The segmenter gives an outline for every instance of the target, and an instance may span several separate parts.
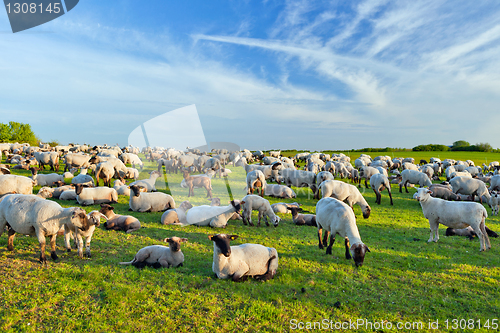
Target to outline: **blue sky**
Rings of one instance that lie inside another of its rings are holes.
[[[487,142],[500,148],[500,138],[497,134],[500,115],[500,3],[489,1],[386,1],[382,0],[348,1],[110,1],[84,0],[70,12],[52,22],[12,35],[6,12],[0,9],[0,122],[16,121],[30,123],[35,132],[44,140],[98,144],[104,143],[126,145],[128,136],[137,126],[168,111],[195,104],[207,142],[228,141],[250,149],[302,149],[315,150],[372,147],[412,147],[419,144],[435,143],[448,144],[461,139],[474,143]]]

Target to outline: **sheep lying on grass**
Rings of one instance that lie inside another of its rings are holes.
[[[216,228],[225,228],[229,219],[233,217],[234,213],[238,213],[241,208],[240,202],[231,201],[229,205],[225,206],[210,206],[206,205],[198,206],[192,208],[186,213],[187,225],[210,226]]]
[[[467,237],[471,240],[478,235],[473,230],[470,226],[469,227],[462,229],[458,229],[448,228],[447,227],[445,236],[463,236]],[[485,227],[486,233],[487,233],[489,237],[498,238],[498,234],[493,231],[486,226]]]
[[[100,214],[101,213],[106,216],[107,221],[104,223],[104,227],[108,230],[124,231],[128,233],[135,231],[140,229],[141,227],[140,221],[135,217],[128,215],[120,215],[114,213],[114,207],[107,204],[101,204]]]
[[[139,250],[132,261],[128,262],[120,262],[121,265],[132,265],[140,269],[144,268],[146,265],[154,268],[159,268],[163,267],[167,268],[172,267],[179,267],[183,265],[184,259],[184,255],[181,250],[181,243],[189,241],[185,238],[175,237],[167,238],[164,241],[169,243],[169,247],[158,245],[147,246]]]
[[[230,278],[235,282],[241,282],[246,281],[250,276],[257,280],[265,281],[273,278],[276,274],[278,266],[278,254],[275,248],[266,247],[259,244],[244,244],[237,246],[230,246],[230,241],[237,239],[237,235],[218,234],[208,236],[209,239],[214,242],[214,248],[213,263],[212,267],[213,271],[219,279],[226,279]]]
[[[288,209],[291,207],[295,207],[299,209],[301,204],[294,202],[296,203],[284,203],[280,202],[282,203],[276,203],[271,205],[271,207],[274,213],[278,213],[285,214],[291,213],[292,212]]]
[[[440,223],[449,227],[457,229],[462,229],[470,226],[478,236],[480,240],[480,252],[492,248],[485,228],[485,220],[488,216],[485,208],[480,204],[473,202],[460,202],[446,201],[442,199],[431,197],[432,192],[426,188],[419,188],[417,192],[417,199],[420,203],[425,217],[429,220],[430,228],[430,237],[428,242],[432,241],[437,242],[439,239],[438,227]]]
[[[300,213],[298,212],[303,210],[300,208],[295,207],[291,206],[293,207],[288,208],[292,213],[292,218],[293,222],[297,225],[304,225],[313,226],[317,227],[316,219],[316,215],[312,214],[298,214]]]
[[[142,193],[140,187],[136,185],[130,187],[132,191],[130,197],[129,202],[130,210],[134,211],[143,212],[153,212],[164,211],[168,209],[175,208],[175,202],[172,196],[161,192],[156,192],[152,193],[148,192]]]
[[[161,223],[165,225],[183,225],[187,224],[186,212],[191,208],[194,206],[187,200],[180,204],[178,208],[168,210],[163,213],[161,219]]]

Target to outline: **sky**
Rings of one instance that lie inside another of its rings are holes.
[[[195,105],[206,142],[231,142],[248,149],[342,150],[369,147],[410,147],[431,143],[451,145],[454,141],[465,140],[471,143],[489,142],[494,148],[500,147],[500,55],[500,1],[405,1],[368,0],[364,1],[264,1],[82,0],[72,11],[50,22],[22,32],[12,33],[6,11],[0,7],[0,122],[16,121],[31,124],[33,130],[44,141],[56,140],[62,143],[114,144],[127,145],[130,134],[144,123],[169,111]],[[173,132],[171,123],[164,123],[165,132]]]

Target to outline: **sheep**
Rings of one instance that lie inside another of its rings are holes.
[[[467,237],[471,240],[478,235],[474,232],[474,231],[469,225],[467,228],[459,229],[447,228],[446,231],[445,236],[463,236]],[[487,233],[489,237],[498,238],[498,234],[493,231],[486,226],[485,227],[486,233]]]
[[[169,160],[162,158],[161,157],[158,161],[158,172],[160,172],[162,171],[162,167],[165,166],[165,171],[166,173],[170,173],[174,172],[177,173],[177,160],[173,159]],[[201,168],[197,169],[201,172]]]
[[[281,162],[277,162],[271,165],[259,165],[253,164],[251,165],[245,164],[244,167],[247,174],[252,171],[255,170],[261,170],[264,175],[266,180],[270,179],[271,180],[276,180],[279,184],[281,181],[281,179],[279,175],[279,171],[283,168]],[[288,170],[290,169],[285,169]]]
[[[303,187],[309,187],[312,191],[315,196],[317,195],[316,176],[313,172],[307,171],[296,170],[288,169],[283,169],[282,174],[284,183],[288,186]]]
[[[10,167],[11,166],[6,166],[0,165],[0,175],[4,175],[11,174]]]
[[[157,171],[151,171],[149,179],[145,179],[132,182],[129,186],[133,186],[135,185],[143,187],[147,189],[147,192],[155,192],[157,191],[155,185],[157,179],[160,175],[161,174]]]
[[[291,206],[291,207],[287,208],[290,210],[292,214],[292,220],[296,225],[300,225],[317,226],[316,221],[316,215],[312,214],[299,214],[298,212],[303,210],[299,208]]]
[[[31,177],[35,186],[53,186],[54,183],[58,181],[63,181],[64,183],[64,177],[61,175],[55,173],[49,174],[37,174],[37,170],[33,167],[29,169],[31,170],[32,175]]]
[[[390,204],[393,205],[393,203],[391,191],[391,186],[387,176],[383,174],[379,173],[374,175],[370,178],[370,185],[376,195],[376,203],[380,205],[381,203],[381,193],[379,193],[385,189],[387,189],[390,199]]]
[[[244,244],[237,246],[230,246],[230,241],[237,239],[237,235],[218,234],[208,236],[209,239],[214,242],[214,250],[212,270],[219,279],[226,279],[230,278],[235,282],[242,282],[247,281],[248,277],[252,277],[257,280],[264,281],[271,279],[276,275],[278,266],[278,254],[275,248],[266,247],[259,244]]]
[[[151,212],[166,211],[164,210],[175,208],[175,202],[172,196],[161,192],[148,193],[150,192],[141,193],[140,189],[138,185],[133,185],[129,187],[132,190],[129,201],[130,210],[134,211],[143,212]]]
[[[461,201],[460,197],[454,193],[448,188],[444,186],[437,184],[434,184],[428,188],[432,192],[431,196],[436,198],[440,198],[449,201]]]
[[[66,179],[70,179],[74,178],[74,173],[79,169],[75,168],[71,168],[70,170],[63,173],[63,178]]]
[[[273,184],[267,184],[265,188],[264,194],[267,196],[271,196],[281,198],[296,198],[296,194],[292,189],[288,187],[283,185]]]
[[[448,180],[450,180],[456,177],[462,177],[473,178],[471,174],[469,172],[465,171],[461,172],[456,171],[452,173],[451,174]]]
[[[356,186],[345,183],[341,181],[333,180],[328,180],[320,184],[320,189],[322,194],[322,198],[329,197],[333,197],[341,201],[347,201],[348,205],[352,208],[354,204],[358,204],[362,211],[363,216],[365,219],[369,218],[371,212],[371,208],[359,191]]]
[[[260,226],[260,221],[263,216],[267,226],[269,226],[268,217],[276,228],[277,227],[281,219],[275,215],[273,210],[270,205],[269,201],[263,198],[256,195],[246,195],[241,201],[243,212],[242,216],[244,225],[247,225],[247,221],[250,226],[254,226],[251,220],[251,216],[252,210],[258,210],[258,226]]]
[[[95,172],[96,182],[96,184],[98,187],[100,178],[104,179],[103,180],[103,185],[106,186],[110,187],[111,185],[111,180],[115,175],[115,169],[112,163],[105,161],[107,162],[102,162],[97,165]],[[123,173],[123,176],[125,176],[125,173]]]
[[[356,223],[356,219],[352,209],[344,203],[334,198],[323,198],[316,204],[316,221],[318,229],[319,249],[323,249],[327,244],[328,235],[330,234],[330,242],[326,250],[326,254],[332,254],[332,247],[335,241],[336,233],[345,239],[345,256],[348,260],[353,258],[357,268],[363,265],[366,252],[370,252],[370,250],[362,241]],[[326,231],[322,241],[322,230]]]
[[[492,210],[492,214],[496,216],[497,215],[498,215],[499,210],[500,198],[497,192],[492,192],[488,203]]]
[[[88,169],[84,168],[83,167],[80,171],[79,175],[78,175],[73,178],[72,177],[71,183],[76,185],[77,184],[81,184],[85,186],[94,187],[94,182],[93,178],[89,175],[87,175],[87,173]]]
[[[59,154],[56,152],[34,152],[33,155],[39,164],[40,165],[40,169],[44,169],[45,164],[50,166],[52,171],[58,171],[59,169]]]
[[[90,162],[91,156],[87,154],[83,154],[69,153],[64,156],[65,169],[64,170],[65,172],[69,169],[73,167],[80,168],[87,168],[90,166]]]
[[[47,198],[51,198],[53,197],[53,193],[55,189],[53,188],[47,187],[43,187],[38,191],[37,196],[39,196],[46,199]]]
[[[323,181],[328,180],[333,180],[334,178],[333,174],[331,172],[327,171],[320,171],[316,176],[316,182],[317,188]]]
[[[472,200],[473,202],[476,195],[479,196],[482,205],[482,196],[484,195],[489,202],[490,196],[487,188],[485,183],[479,180],[466,177],[456,177],[450,180],[451,185],[455,194],[459,193],[472,196]]]
[[[143,169],[144,165],[140,158],[135,154],[131,153],[124,153],[119,156],[119,157],[123,162],[125,164],[131,164],[134,169],[135,167],[135,165],[139,165],[141,170]]]
[[[490,178],[490,190],[500,190],[500,175],[495,175]]]
[[[77,196],[76,199],[79,204],[83,206],[105,203],[114,203],[118,202],[118,195],[115,189],[106,187],[86,188],[81,184],[77,184],[75,188],[75,192]]]
[[[361,182],[361,179],[365,178],[365,187],[368,188],[369,188],[367,182],[374,174],[377,174],[381,172],[376,168],[368,166],[365,166],[361,168],[359,174],[360,177],[359,182],[360,180],[359,186]]]
[[[8,236],[8,250],[13,252],[13,241],[16,233],[28,235],[36,235],[40,244],[40,262],[46,263],[45,246],[46,242],[45,237],[51,237],[50,241],[51,249],[51,257],[54,261],[58,258],[55,251],[56,245],[56,236],[62,225],[67,223],[71,223],[82,231],[87,231],[90,225],[87,215],[83,209],[74,207],[68,208],[63,208],[55,202],[41,198],[35,195],[12,194],[3,198],[0,204],[0,237],[8,223],[9,227]]]
[[[139,176],[139,171],[137,169],[129,167],[127,167],[127,171],[124,176],[125,179],[132,179],[137,180],[137,179]]]
[[[107,231],[108,230],[125,231],[123,232],[130,233],[139,230],[141,227],[141,223],[136,217],[128,215],[121,215],[113,213],[114,207],[107,204],[101,204],[100,214],[101,212],[106,217],[107,221],[103,224]]]
[[[264,196],[264,192],[266,189],[267,183],[265,179],[265,177],[262,171],[258,170],[254,170],[247,173],[246,178],[247,190],[247,194],[253,194],[255,189],[260,187],[261,189],[261,194],[262,198]]]
[[[188,197],[193,196],[194,196],[194,187],[203,187],[206,189],[207,193],[207,197],[213,198],[212,197],[212,192],[211,179],[208,177],[192,177],[190,176],[188,171],[184,169],[183,174],[184,180],[189,189]]]
[[[165,238],[164,241],[169,243],[169,247],[158,245],[153,245],[145,247],[139,250],[132,261],[128,262],[120,262],[121,265],[132,265],[140,269],[144,268],[146,265],[156,269],[162,267],[166,268],[173,267],[179,267],[183,266],[184,259],[184,255],[181,250],[181,243],[187,242],[188,238],[180,238],[175,236],[170,238]]]
[[[301,204],[294,202],[296,203],[276,203],[271,205],[271,209],[272,208],[274,213],[280,213],[285,214],[290,213],[289,207],[295,207],[299,208]]]
[[[429,220],[430,228],[430,237],[428,242],[437,242],[439,239],[438,227],[440,223],[449,227],[460,229],[470,226],[478,236],[480,240],[480,251],[485,251],[492,247],[485,229],[485,220],[488,216],[485,208],[480,204],[473,202],[459,202],[447,201],[438,198],[434,198],[430,195],[432,191],[425,188],[419,188],[417,192],[417,199],[420,203],[423,211],[424,217]]]
[[[61,200],[75,200],[77,199],[77,195],[75,190],[73,189],[69,189],[71,190],[66,190],[61,193],[60,194],[58,199]]]
[[[166,225],[171,225],[169,224],[178,225],[183,225],[187,224],[186,212],[194,206],[188,201],[185,201],[180,204],[178,208],[168,210],[163,213],[161,217],[161,224]]]
[[[424,173],[418,171],[407,169],[401,172],[402,179],[400,183],[399,184],[399,192],[402,193],[402,186],[404,185],[407,194],[408,193],[409,193],[407,186],[408,183],[415,184],[419,184],[420,186],[421,187],[428,186],[432,185],[432,183],[428,176]]]
[[[225,206],[211,206],[205,205],[194,207],[189,210],[186,215],[187,224],[190,225],[205,226],[209,226],[213,228],[225,228],[229,219],[232,218],[235,212],[238,213],[241,209],[241,205],[239,202],[231,201],[229,205]]]
[[[85,257],[91,258],[90,244],[94,230],[100,225],[100,217],[107,219],[103,214],[97,211],[93,211],[86,215],[89,221],[89,229],[84,231],[80,229],[71,222],[64,224],[64,230],[65,244],[67,252],[71,252],[70,239],[72,235],[75,241],[79,257],[83,259],[83,238],[85,238],[85,244],[86,250]]]
[[[21,194],[32,194],[33,190],[33,180],[27,177],[8,174],[6,175],[0,175],[0,197],[6,194],[14,193]]]

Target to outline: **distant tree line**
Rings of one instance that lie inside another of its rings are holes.
[[[468,151],[489,152],[499,152],[499,149],[493,149],[489,143],[478,143],[474,145],[470,145],[470,143],[464,140],[458,140],[460,141],[455,141],[451,147],[443,145],[436,144],[420,145],[412,148],[413,151]]]
[[[0,142],[11,142],[28,143],[31,145],[37,145],[39,141],[35,134],[32,130],[29,124],[20,123],[11,121],[8,124],[0,123]]]

